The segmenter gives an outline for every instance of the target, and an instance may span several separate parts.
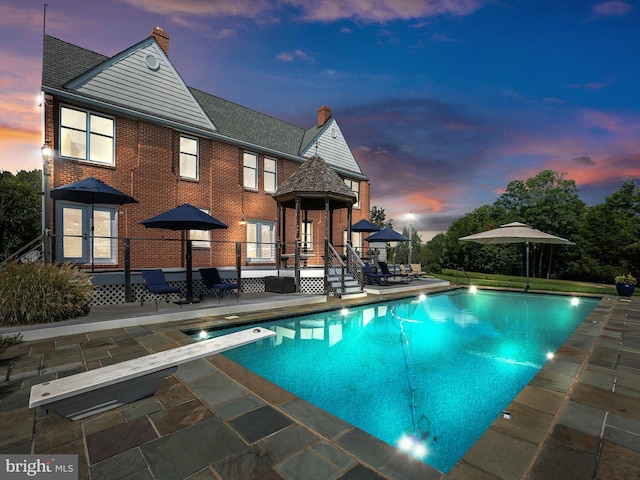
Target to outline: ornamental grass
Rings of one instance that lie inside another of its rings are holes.
[[[44,265],[33,261],[21,264],[12,264],[0,271],[0,326],[11,326],[37,324],[55,322],[83,316],[89,313],[91,300],[94,288],[91,282],[91,277],[71,264],[52,264]]]

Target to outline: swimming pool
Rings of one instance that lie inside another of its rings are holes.
[[[546,362],[600,300],[583,298],[576,302],[572,297],[488,291],[457,290],[449,292],[357,307],[344,311],[335,311],[291,318],[261,324],[277,333],[269,343],[256,343],[226,352],[226,356],[287,390],[388,443],[405,450],[446,474]],[[227,329],[192,335],[198,338],[209,338],[231,332]]]

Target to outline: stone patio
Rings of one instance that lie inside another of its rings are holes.
[[[640,313],[636,298],[629,302],[606,296],[557,353],[509,405],[513,420],[499,417],[446,476],[312,405],[219,355],[181,365],[176,373],[166,378],[154,396],[75,422],[48,411],[28,409],[29,389],[37,383],[190,343],[194,340],[180,331],[227,322],[222,316],[208,315],[183,321],[161,322],[92,331],[25,342],[7,349],[0,357],[0,452],[7,454],[52,453],[78,454],[81,479],[236,479],[240,480],[305,479],[492,479],[565,480],[635,478],[640,476]],[[260,320],[296,308],[301,313],[373,301],[371,297],[347,302],[338,299],[286,308],[243,313],[243,321]],[[403,295],[396,293],[376,296],[375,302]]]

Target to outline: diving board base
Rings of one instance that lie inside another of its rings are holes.
[[[46,407],[72,420],[78,420],[110,410],[154,395],[160,385],[166,378],[177,370],[177,366],[145,375],[112,385],[101,388],[48,404]]]

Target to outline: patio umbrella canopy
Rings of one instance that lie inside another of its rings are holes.
[[[378,226],[365,219],[363,219],[352,225],[351,230],[355,232],[375,232],[381,230]]]
[[[52,189],[50,195],[53,200],[64,200],[87,204],[99,204],[122,205],[130,203],[139,203],[134,198],[116,189],[93,177],[89,177],[80,181]]]
[[[411,240],[403,235],[389,228],[383,228],[372,235],[364,239],[365,241],[374,242],[407,242]]]
[[[169,210],[149,219],[139,222],[147,228],[162,228],[175,231],[202,230],[225,229],[229,227],[227,225],[204,212],[198,208],[186,203],[173,209]],[[187,288],[186,303],[193,303],[192,276],[192,244],[190,239],[187,239],[186,260],[186,278]]]
[[[575,245],[575,243],[563,238],[537,230],[523,223],[517,222],[513,222],[499,227],[499,228],[459,238],[462,241],[469,241],[485,245],[492,244],[526,243],[526,285],[525,290],[529,290],[529,243],[539,243],[569,245]]]
[[[50,192],[50,197],[54,200],[63,200],[92,205],[91,224],[91,252],[92,272],[94,268],[94,262],[93,245],[94,241],[93,230],[93,206],[96,204],[121,205],[132,203],[139,203],[134,198],[116,189],[93,177],[89,177],[80,181],[54,188]]]

